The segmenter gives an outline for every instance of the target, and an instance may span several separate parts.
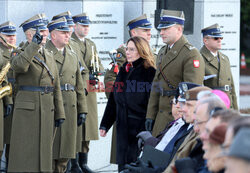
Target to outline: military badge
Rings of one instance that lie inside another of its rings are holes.
[[[193,65],[196,69],[197,68],[200,66],[199,60],[193,60]]]

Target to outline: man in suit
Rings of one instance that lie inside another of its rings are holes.
[[[198,84],[202,84],[204,75],[205,68],[204,61],[199,52],[196,48],[191,45],[183,35],[184,24],[184,20],[185,20],[183,11],[162,10],[160,23],[158,27],[161,31],[160,34],[163,40],[166,45],[161,48],[158,54],[157,59],[157,69],[153,83],[152,89],[147,110],[146,120],[145,124],[148,131],[152,131],[153,136],[155,136],[161,132],[169,122],[171,122],[173,119],[171,115],[171,108],[169,104],[172,99],[176,93],[176,89],[180,82],[190,82]]]
[[[234,83],[231,71],[230,62],[228,57],[224,54],[220,52],[223,36],[220,30],[220,27],[217,23],[202,29],[203,38],[203,42],[204,44],[200,51],[204,59],[205,63],[205,70],[204,85],[214,89],[218,89],[223,91],[227,93],[230,99],[231,103],[231,108],[236,109],[238,109],[237,98],[236,96]]]
[[[65,172],[68,160],[75,157],[76,151],[76,146],[77,126],[81,125],[86,121],[87,108],[86,99],[83,86],[83,81],[81,75],[80,68],[76,54],[66,47],[69,41],[70,37],[70,30],[68,26],[66,18],[63,17],[52,21],[48,24],[49,33],[50,31],[51,40],[47,42],[45,48],[53,53],[57,66],[58,71],[60,78],[61,89],[64,102],[64,108],[67,121],[58,129],[55,138],[53,146],[54,172]]]
[[[12,123],[8,172],[52,172],[52,151],[54,136],[57,128],[64,122],[65,118],[61,89],[60,88],[60,81],[55,61],[52,53],[43,48],[46,42],[48,30],[41,14],[38,14],[20,24],[26,36],[27,41],[22,48],[14,51],[11,63],[15,76],[17,91],[15,98],[15,102]]]
[[[179,98],[180,105],[182,110],[183,114],[184,123],[179,120],[175,121],[171,127],[163,132],[156,138],[152,136],[145,139],[145,145],[149,145],[153,146],[157,149],[168,153],[170,158],[166,161],[168,166],[164,172],[168,173],[172,171],[171,167],[177,159],[187,157],[195,146],[197,142],[198,134],[194,132],[193,128],[194,120],[194,112],[197,101],[197,96],[200,91],[212,90],[206,87],[197,86],[188,90],[187,84],[183,83],[182,87],[185,91],[184,96]],[[181,124],[179,128],[175,128]]]
[[[84,61],[88,69],[89,73],[89,80],[87,80],[87,88],[88,92],[87,99],[88,111],[88,115],[86,121],[85,126],[83,126],[82,137],[82,149],[79,153],[79,164],[83,172],[93,172],[87,165],[87,159],[89,148],[89,144],[90,140],[98,140],[98,128],[97,105],[97,97],[96,93],[98,89],[96,86],[98,79],[97,73],[104,70],[99,57],[98,57],[95,43],[86,37],[88,35],[90,22],[89,17],[86,13],[82,13],[77,15],[73,16],[73,20],[75,24],[74,31],[72,35],[72,39],[77,43],[80,48],[80,56],[79,54],[80,59]]]
[[[10,21],[8,21],[1,24],[0,25],[0,37],[1,35],[0,42],[0,52],[3,54],[0,57],[3,61],[3,65],[7,64],[10,60],[11,56],[11,52],[15,49],[16,41],[16,28],[15,24]],[[4,144],[6,144],[5,154],[6,160],[6,168],[8,164],[9,149],[11,128],[11,127],[13,104],[14,101],[12,100],[13,96],[8,96],[3,98],[4,106]],[[12,90],[14,90],[14,81],[13,70],[11,69],[10,68],[7,74],[8,81],[12,86]]]

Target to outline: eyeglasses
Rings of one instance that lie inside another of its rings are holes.
[[[214,40],[218,40],[219,39],[223,40],[223,37],[213,37]]]
[[[218,39],[223,40],[223,37],[205,37],[208,39],[212,39],[217,41]]]
[[[171,106],[172,104],[176,105],[178,103],[178,99],[174,98],[170,101]]]
[[[136,48],[125,47],[127,48],[124,50],[131,52],[137,51],[136,50]]]

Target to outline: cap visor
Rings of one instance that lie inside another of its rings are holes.
[[[146,26],[140,26],[137,28],[144,29],[152,29],[152,26],[150,25]]]
[[[65,31],[69,32],[71,30],[67,27],[63,28],[57,28],[54,30],[61,31]]]
[[[159,24],[157,28],[158,29],[168,28],[177,24]]]
[[[14,32],[0,32],[1,34],[6,35],[16,35],[17,34],[15,30]]]

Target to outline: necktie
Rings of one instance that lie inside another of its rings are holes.
[[[125,68],[126,72],[130,72],[129,71],[132,66],[132,64],[131,63],[127,63],[126,67]]]

